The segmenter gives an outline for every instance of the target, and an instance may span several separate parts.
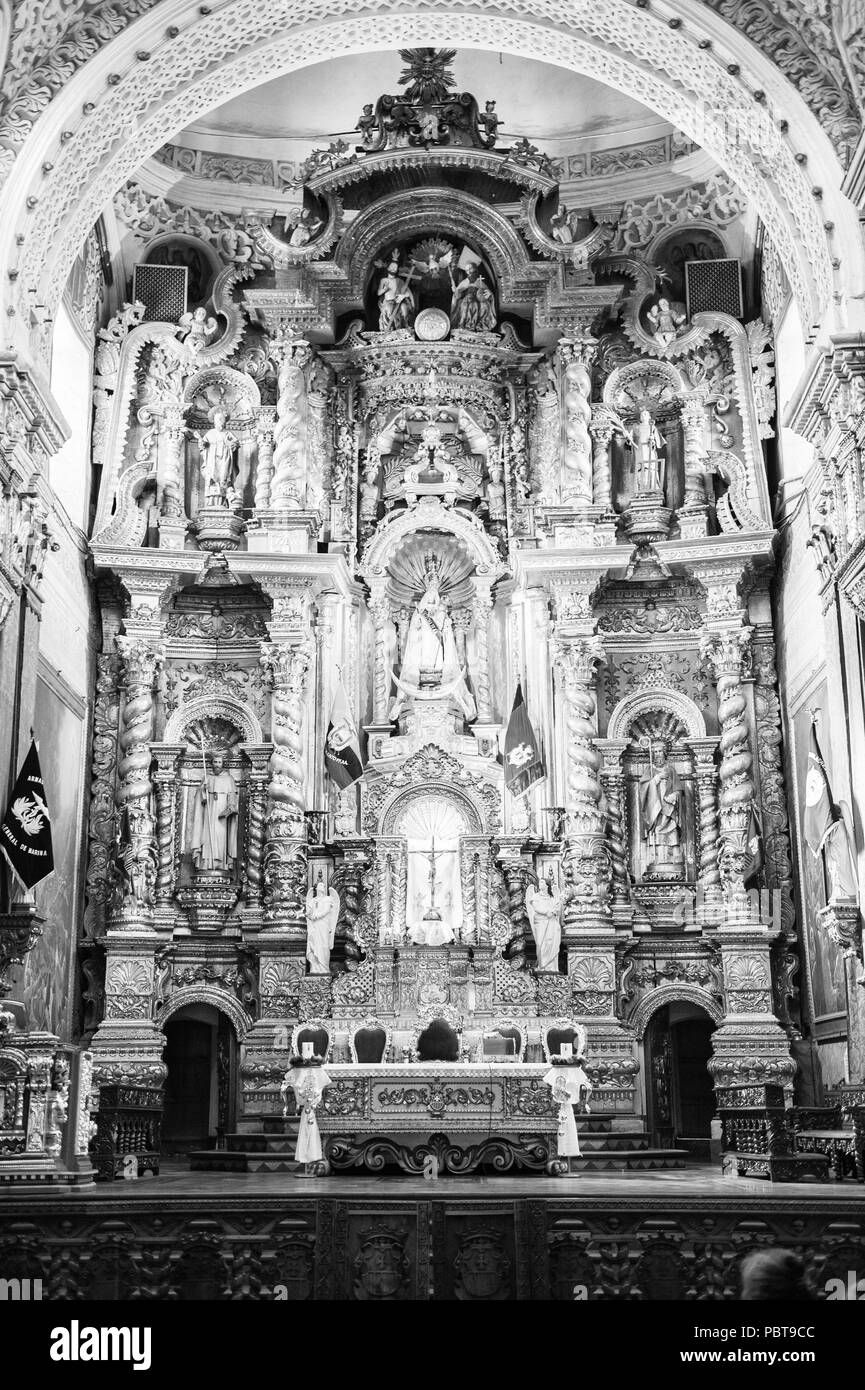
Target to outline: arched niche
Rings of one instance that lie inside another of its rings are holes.
[[[223,719],[234,725],[241,735],[240,741],[247,743],[261,743],[263,739],[260,722],[251,709],[229,696],[198,696],[179,706],[168,719],[165,727],[164,743],[183,743],[193,725],[207,718]]]
[[[156,1018],[157,1025],[162,1029],[169,1019],[180,1011],[192,1005],[206,1005],[227,1016],[235,1030],[238,1040],[242,1041],[251,1027],[252,1022],[238,1000],[223,990],[203,984],[199,985],[183,986],[173,991],[162,1007],[158,1010]]]
[[[376,528],[363,553],[361,568],[363,576],[372,587],[378,587],[387,575],[389,561],[408,537],[420,532],[431,532],[453,536],[461,543],[470,558],[477,574],[491,584],[504,573],[505,567],[494,541],[485,531],[479,522],[453,508],[446,507],[436,501],[426,501],[411,509],[394,512]]]
[[[635,1032],[638,1040],[642,1041],[648,1025],[655,1012],[675,1002],[687,1002],[704,1010],[715,1025],[719,1027],[723,1019],[723,1009],[714,997],[700,986],[683,983],[670,983],[657,986],[643,996],[629,1021]]]

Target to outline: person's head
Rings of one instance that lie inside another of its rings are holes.
[[[496,102],[493,100],[487,100],[485,104],[486,110],[488,112],[493,112],[495,108]]]
[[[640,412],[640,421],[644,424],[651,422],[651,416],[649,410],[643,407]]]
[[[668,749],[667,744],[663,741],[659,741],[653,744],[653,758],[656,767],[662,767],[666,764],[668,757]]]
[[[478,272],[478,268],[475,262],[469,262],[466,268],[466,274],[469,281],[473,281],[477,278]]]
[[[667,298],[661,297],[658,301],[658,307],[660,310],[665,312],[669,310],[669,302]]]
[[[322,898],[325,894],[325,887],[323,879],[319,874],[315,887],[315,895]]]
[[[217,774],[221,773],[223,771],[225,764],[225,759],[224,754],[220,751],[215,751],[212,756],[212,764],[213,772]]]
[[[373,107],[372,103],[366,103],[363,107],[363,111],[364,115],[368,115],[372,113]]]
[[[215,410],[213,418],[215,427],[218,429],[224,429],[226,422],[226,413],[222,410]]]
[[[755,1251],[746,1256],[741,1262],[741,1300],[746,1301],[812,1301],[815,1296],[808,1283],[802,1261],[794,1252],[784,1248]]]

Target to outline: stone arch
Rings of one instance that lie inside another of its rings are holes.
[[[818,205],[796,151],[838,162],[815,117],[771,61],[709,11],[694,25],[691,5],[673,0],[689,22],[672,28],[659,16],[626,0],[600,0],[576,13],[569,0],[534,0],[530,14],[517,16],[499,0],[419,12],[410,0],[399,0],[360,14],[344,0],[320,0],[314,11],[294,0],[275,8],[249,0],[232,0],[207,15],[191,0],[174,0],[171,27],[166,29],[167,4],[160,4],[136,22],[134,43],[125,31],[101,47],[59,91],[25,143],[9,177],[0,256],[16,273],[15,281],[4,285],[5,307],[16,312],[9,339],[44,358],[50,345],[41,314],[30,318],[29,304],[43,305],[50,324],[76,253],[104,206],[128,177],[172,135],[222,102],[275,77],[333,56],[379,50],[384,12],[402,45],[447,45],[503,50],[586,74],[641,101],[701,145],[724,168],[753,203],[783,263],[806,328],[816,328],[831,300],[834,271],[823,219],[832,218],[838,247],[849,260],[856,289],[862,281],[863,252],[857,241],[855,210],[833,186]],[[708,30],[715,42],[698,46]],[[755,103],[756,89],[769,95]]]
[[[611,714],[606,737],[611,740],[627,740],[631,725],[640,715],[658,710],[668,711],[677,717],[686,730],[688,738],[706,738],[705,720],[699,709],[689,697],[677,691],[664,689],[633,692],[620,700]]]
[[[723,1010],[713,996],[700,986],[681,983],[668,983],[656,987],[643,996],[629,1021],[636,1033],[637,1039],[641,1041],[652,1015],[664,1006],[677,1002],[687,1002],[695,1005],[704,1010],[716,1026],[720,1026],[723,1020]]]
[[[239,1001],[225,991],[205,984],[197,985],[183,986],[173,992],[165,1003],[158,1011],[156,1017],[157,1025],[162,1029],[167,1021],[180,1010],[188,1005],[199,1004],[209,1005],[227,1016],[233,1025],[238,1041],[242,1042],[252,1025],[251,1021]]]
[[[455,509],[432,503],[392,513],[390,519],[379,524],[365,549],[361,567],[365,578],[370,582],[384,577],[388,562],[405,539],[419,531],[431,530],[454,536],[464,544],[478,574],[493,583],[503,573],[505,568],[493,539],[486,533],[481,525]]]
[[[212,696],[202,695],[189,700],[173,712],[167,721],[163,741],[167,743],[181,743],[189,727],[198,719],[205,717],[223,718],[235,724],[242,731],[244,743],[263,743],[261,724],[251,709],[229,696]]]

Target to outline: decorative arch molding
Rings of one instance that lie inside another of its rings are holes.
[[[429,213],[424,194],[434,197],[437,234],[474,240],[489,259],[496,277],[500,300],[507,304],[525,304],[539,297],[545,287],[558,273],[555,265],[530,260],[526,246],[509,220],[496,208],[470,194],[454,190],[422,187],[396,193],[377,202],[363,212],[349,228],[336,249],[335,262],[349,281],[349,294],[359,301],[363,295],[375,257],[382,249],[416,233],[420,236],[429,230]]]
[[[185,1007],[196,1004],[209,1005],[227,1016],[233,1025],[238,1041],[243,1041],[252,1024],[240,1003],[232,996],[223,990],[205,985],[193,985],[181,987],[172,993],[167,1001],[158,1011],[156,1017],[157,1026],[161,1029],[172,1016]]]
[[[789,82],[728,24],[722,24],[716,50],[698,47],[699,24],[670,28],[663,17],[623,0],[601,0],[575,11],[569,0],[536,0],[518,17],[498,0],[480,0],[469,9],[418,12],[409,0],[400,0],[360,14],[344,0],[288,1],[273,7],[254,0],[233,0],[206,16],[190,0],[159,4],[135,23],[135,43],[124,32],[101,47],[57,94],[37,122],[13,166],[7,187],[2,255],[18,279],[4,288],[5,304],[19,314],[12,336],[44,358],[52,320],[70,269],[88,231],[118,188],[172,135],[224,101],[273,78],[331,57],[380,49],[383,13],[398,30],[400,44],[488,48],[542,60],[592,77],[645,103],[698,143],[723,166],[752,202],[783,262],[806,326],[818,325],[834,288],[831,255],[822,223],[827,211],[814,200],[807,174],[795,161],[796,149],[829,150],[818,124]],[[830,202],[836,225],[853,214],[833,192]],[[845,221],[844,235],[861,279],[862,256]],[[30,316],[29,304],[45,305],[45,316]],[[770,94],[762,104],[752,98],[757,88]],[[18,236],[24,237],[22,254],[13,252]],[[778,126],[789,121],[789,139]],[[728,53],[739,59],[731,72]]]
[[[460,789],[434,782],[421,783],[407,790],[401,788],[384,805],[380,818],[380,833],[386,836],[394,835],[394,826],[400,814],[409,809],[414,802],[433,798],[450,802],[466,820],[466,834],[478,835],[483,833],[483,818],[477,806],[468,793]]]
[[[163,741],[167,743],[181,743],[189,727],[198,719],[208,717],[224,718],[242,730],[244,743],[263,743],[261,724],[255,714],[247,707],[228,696],[213,697],[209,696],[199,696],[185,703],[172,713],[167,722]]]
[[[714,997],[700,986],[677,983],[668,983],[652,989],[641,1000],[629,1021],[635,1031],[638,1040],[642,1040],[651,1017],[657,1010],[675,1002],[688,1002],[701,1008],[710,1018],[717,1028],[723,1022],[723,1010]]]
[[[434,499],[407,510],[391,513],[391,520],[380,522],[365,549],[361,565],[362,573],[370,584],[383,580],[386,574],[388,562],[407,538],[419,532],[429,530],[453,536],[461,541],[475,566],[476,573],[493,584],[506,570],[493,541],[478,522],[465,516],[453,508],[447,508]]]
[[[428,744],[394,770],[384,770],[365,779],[362,791],[362,822],[365,835],[383,835],[382,826],[392,824],[395,813],[406,798],[419,793],[452,796],[469,817],[472,828],[469,834],[495,834],[500,831],[502,818],[501,789],[487,778],[470,773],[457,759],[433,744]]]
[[[235,388],[239,399],[243,401],[252,409],[261,405],[261,394],[258,386],[250,375],[225,365],[204,366],[188,378],[184,387],[183,400],[191,403],[200,389],[213,381],[223,381]],[[229,410],[229,414],[236,413]]]
[[[608,740],[627,740],[632,723],[642,715],[659,710],[671,713],[677,717],[686,730],[688,739],[706,738],[705,720],[698,707],[690,698],[679,692],[668,689],[636,692],[626,696],[618,702],[610,717],[607,733]]]

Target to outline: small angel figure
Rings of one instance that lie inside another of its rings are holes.
[[[215,318],[208,316],[207,311],[202,305],[193,311],[184,313],[179,319],[179,328],[182,336],[187,346],[195,355],[207,346],[217,331],[218,324]]]
[[[485,103],[485,111],[478,116],[478,124],[484,127],[486,135],[486,148],[493,148],[496,142],[498,128],[501,123],[501,119],[495,111],[496,102],[488,99]]]
[[[671,302],[666,297],[659,297],[658,301],[647,310],[646,316],[654,339],[663,349],[673,342],[687,321],[687,314],[684,305],[675,301]]]
[[[364,150],[369,150],[373,145],[375,138],[375,129],[378,123],[374,112],[372,103],[366,103],[363,107],[363,112],[357,121],[355,129],[361,132],[361,140]]]

